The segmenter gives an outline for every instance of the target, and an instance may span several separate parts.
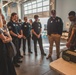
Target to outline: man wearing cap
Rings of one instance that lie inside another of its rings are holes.
[[[37,41],[38,41],[41,53],[41,55],[46,55],[44,52],[43,48],[42,43],[41,30],[42,28],[41,23],[40,23],[38,18],[40,17],[38,15],[34,15],[34,18],[35,20],[32,25],[32,34],[33,32],[32,36],[34,43],[34,49],[36,57],[37,55]]]
[[[61,19],[61,18],[56,16],[56,10],[51,10],[51,16],[48,20],[47,25],[47,33],[50,45],[49,49],[49,53],[47,59],[49,59],[50,58],[52,54],[53,44],[55,41],[56,47],[57,58],[59,58],[60,44],[60,38],[62,34],[63,28],[63,23]]]

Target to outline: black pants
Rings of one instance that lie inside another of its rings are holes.
[[[42,42],[42,37],[40,35],[40,38],[35,38],[33,39],[34,43],[34,50],[36,55],[37,53],[37,40],[40,48],[41,54],[45,53],[44,52]]]
[[[2,51],[0,51],[1,52],[0,55],[0,75],[17,75],[15,69],[11,58],[9,57],[8,50],[6,47],[7,46],[3,46],[5,50],[2,49]],[[4,51],[5,51],[5,52],[4,53]]]
[[[18,60],[20,52],[19,47],[19,39],[17,38],[13,38],[13,41],[12,41],[14,44],[16,48],[16,52],[17,52],[16,56],[14,56],[13,61],[14,63],[18,63],[17,62],[19,59]]]
[[[25,54],[26,46],[26,42],[27,40],[28,48],[28,52],[31,52],[31,37],[27,37],[29,38],[23,39],[23,51]]]
[[[21,56],[20,50],[21,46],[21,40],[23,39],[19,39],[19,56]]]

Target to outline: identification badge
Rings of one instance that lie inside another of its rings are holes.
[[[28,27],[26,25],[23,27]]]
[[[53,23],[53,21],[50,22]]]
[[[58,22],[57,19],[56,22]]]
[[[38,27],[39,29],[41,28],[39,27]]]
[[[30,25],[29,26],[30,28]]]
[[[12,25],[15,26],[15,24]]]
[[[38,24],[39,26],[41,25],[39,24]]]
[[[17,23],[16,26],[18,26]]]
[[[58,19],[58,22],[60,22],[60,19]]]
[[[11,26],[9,26],[9,29],[11,29]]]

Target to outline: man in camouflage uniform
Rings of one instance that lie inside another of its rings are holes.
[[[76,13],[73,11],[71,11],[71,13],[70,11],[68,15],[70,16],[68,17],[71,22],[71,24],[69,30],[68,40],[66,46],[71,50],[75,50],[76,48]]]

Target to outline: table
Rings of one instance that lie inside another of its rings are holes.
[[[76,75],[76,63],[70,62],[68,62],[64,60],[61,58],[58,59],[50,63],[50,67],[54,70],[56,71],[61,75]]]

